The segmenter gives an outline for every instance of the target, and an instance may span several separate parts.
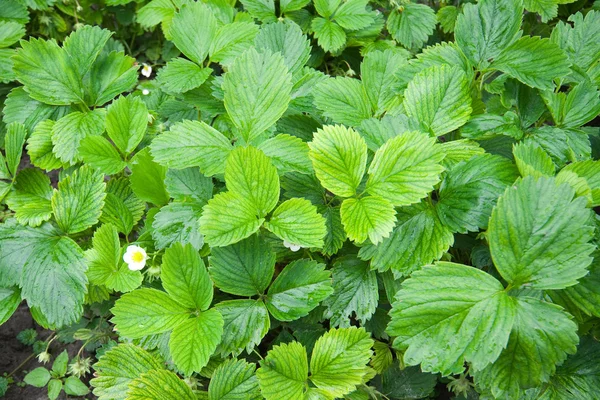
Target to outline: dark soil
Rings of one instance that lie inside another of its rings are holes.
[[[53,333],[35,324],[25,303],[22,303],[9,320],[0,326],[0,376],[13,371],[33,353],[31,346],[26,346],[19,342],[16,337],[22,330],[33,328],[38,332],[38,340],[46,340]],[[2,400],[47,400],[47,388],[37,388],[27,385],[21,387],[16,384],[22,382],[26,373],[40,366],[50,368],[51,362],[45,365],[39,363],[34,356],[12,375],[15,382],[11,385]],[[53,341],[50,350],[52,360],[66,348],[71,358],[79,350],[81,343],[76,343],[66,345]],[[90,394],[84,397],[75,398],[65,395],[63,391],[59,399],[63,400],[68,398],[79,399],[94,399],[95,397]]]

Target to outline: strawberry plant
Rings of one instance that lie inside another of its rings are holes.
[[[29,372],[24,382],[48,389],[48,396],[88,394],[85,377],[93,368],[89,388],[98,399],[269,399],[597,399],[600,395],[600,264],[597,208],[600,204],[600,8],[585,1],[481,0],[477,3],[345,0],[0,0],[0,72],[2,108],[0,139],[0,323],[6,322],[24,300],[37,324],[83,344],[68,369],[68,353],[57,356],[51,371],[42,366]],[[26,331],[19,340],[36,343],[36,331]],[[46,363],[51,339],[38,358]]]

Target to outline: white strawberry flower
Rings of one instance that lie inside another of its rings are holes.
[[[150,93],[151,92],[147,89],[143,89],[142,92],[143,95],[149,95]]]
[[[142,68],[141,73],[142,75],[148,78],[151,76],[153,68],[149,65],[144,63]]]
[[[287,248],[291,250],[293,252],[297,252],[299,249],[300,251],[301,246],[293,243],[291,243],[286,240],[284,240],[283,245]]]
[[[129,245],[123,257],[123,261],[128,264],[128,268],[133,271],[135,271],[143,269],[146,263],[147,258],[148,258],[146,253],[144,249],[138,246],[134,245]]]

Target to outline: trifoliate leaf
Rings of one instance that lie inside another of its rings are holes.
[[[81,159],[78,152],[81,140],[87,136],[100,135],[104,130],[104,125],[105,113],[103,109],[99,109],[89,112],[74,112],[67,115],[58,120],[52,127],[52,134],[53,152],[62,162],[74,164]]]
[[[278,276],[270,287],[267,296],[267,307],[272,315],[277,319],[281,321],[290,321],[295,320],[306,315],[333,292],[331,284],[330,271],[325,270],[325,265],[306,259],[300,259],[288,264]]]
[[[387,21],[387,28],[394,39],[407,48],[421,48],[428,38],[434,31],[437,21],[434,10],[430,7],[423,4],[408,3],[403,5],[403,10],[393,10],[390,14]]]
[[[356,79],[345,77],[336,77],[325,80],[320,83],[313,89],[314,103],[317,108],[327,117],[331,118],[335,122],[352,126],[357,126],[363,121],[373,116],[370,102],[362,82]]]
[[[155,216],[152,226],[152,235],[157,249],[162,249],[170,246],[176,243],[186,244],[190,244],[198,251],[205,242],[200,232],[200,225],[198,221],[201,215],[201,207],[193,203],[171,203],[161,208]]]
[[[390,237],[385,239],[377,246],[372,245],[363,247],[360,251],[359,256],[364,259],[371,259],[370,265],[372,269],[377,269],[382,272],[392,269],[395,275],[408,275],[423,266],[439,260],[455,241],[451,230],[441,222],[434,206],[428,202],[424,202],[408,207],[402,208],[397,215],[399,220]]]
[[[235,59],[246,51],[250,47],[259,31],[259,26],[253,22],[245,21],[235,21],[232,23],[220,26],[217,31],[214,38],[211,42],[209,52],[211,61],[218,62],[223,65],[230,65]]]
[[[31,160],[32,164],[46,171],[57,169],[61,167],[63,163],[52,153],[53,147],[51,138],[52,136],[52,131],[55,121],[50,120],[46,120],[37,124],[27,141],[27,152]]]
[[[132,381],[148,371],[164,369],[164,363],[148,352],[140,347],[130,344],[124,343],[114,347],[101,356],[98,361],[94,364],[95,376],[90,382],[94,388],[93,393],[101,400],[125,400],[127,391],[128,384]],[[127,363],[122,361],[127,359]]]
[[[193,62],[179,57],[171,60],[161,69],[157,75],[157,79],[162,88],[169,93],[183,93],[198,87],[202,85],[213,72],[212,68],[202,68]]]
[[[235,60],[224,76],[223,86],[224,94],[224,104],[228,114],[237,129],[240,138],[249,143],[276,123],[286,110],[291,99],[290,95],[292,87],[291,75],[286,67],[284,59],[280,54],[267,51],[260,53],[255,48],[251,48]]]
[[[112,35],[111,31],[95,26],[85,25],[74,31],[66,38],[63,44],[64,51],[68,54],[72,68],[76,71],[79,77],[83,77],[88,71],[104,47],[108,40]]]
[[[364,242],[367,238],[374,244],[381,242],[384,238],[388,237],[394,226],[396,221],[396,212],[392,203],[385,199],[379,196],[369,196],[360,198],[350,198],[343,201],[341,208],[341,220],[345,230],[349,239],[359,243]]]
[[[118,95],[133,88],[137,82],[137,68],[136,61],[133,57],[125,56],[122,51],[113,51],[109,53],[102,53],[93,65],[90,71],[86,76],[86,88],[87,94],[86,99],[88,104],[92,104],[96,106],[100,106],[111,100]]]
[[[170,169],[166,173],[165,184],[168,192],[176,201],[183,201],[191,199],[200,204],[204,204],[213,196],[213,184],[212,179],[203,175],[198,168],[192,167],[180,170]]]
[[[265,227],[281,239],[298,246],[309,248],[314,247],[320,248],[324,244],[323,239],[327,232],[324,218],[317,212],[317,208],[308,200],[301,198],[293,198],[282,203],[275,209],[269,221],[265,222]]]
[[[374,342],[363,328],[350,327],[346,328],[332,329],[319,338],[315,344],[310,362],[311,382],[319,388],[325,390],[332,396],[340,397],[353,391],[355,387],[363,382],[363,377],[367,371],[366,365],[372,355],[371,348]]]
[[[421,132],[414,131],[405,133],[389,140],[377,151],[369,169],[369,177],[366,190],[370,193],[390,201],[395,206],[402,206],[417,202],[433,189],[433,186],[439,182],[439,176],[443,170],[440,163],[444,155],[435,143],[435,139]]]
[[[275,253],[270,246],[261,236],[257,234],[239,242],[225,247],[214,247],[209,258],[211,276],[218,288],[222,291],[240,296],[252,296],[263,293],[270,283],[274,273],[275,263]]]
[[[172,126],[169,132],[164,133],[154,139],[150,147],[154,158],[159,164],[178,169],[198,166],[203,174],[210,176],[224,172],[227,156],[233,148],[229,139],[212,127],[201,121],[183,121]]]
[[[523,37],[502,51],[489,68],[495,68],[520,81],[527,85],[541,89],[554,89],[553,79],[565,77],[570,71],[570,63],[564,51],[548,39],[542,39],[538,37]]]
[[[279,200],[280,190],[279,178],[277,170],[268,157],[261,151],[254,147],[250,146],[248,147],[237,147],[228,156],[225,169],[225,179],[229,192],[245,199],[255,207],[255,214],[260,218],[265,217],[275,206]]]
[[[8,320],[12,315],[18,307],[22,300],[21,297],[20,291],[17,287],[8,288],[0,287],[0,324],[2,324]]]
[[[224,321],[222,339],[216,351],[223,356],[231,355],[236,356],[240,354],[245,350],[249,355],[254,348],[260,344],[262,339],[269,332],[270,324],[269,313],[264,303],[260,300],[232,300],[221,302],[215,305],[215,309],[220,312]]]
[[[207,310],[212,301],[213,295],[213,285],[205,266],[197,250],[190,245],[184,245],[176,243],[166,250],[163,258],[163,262],[161,270],[161,279],[164,288],[172,298],[182,305],[190,309],[194,309],[201,311]]]
[[[507,189],[492,212],[488,232],[488,239],[493,260],[498,272],[515,287],[525,285],[538,289],[560,289],[577,284],[578,279],[587,274],[587,267],[592,261],[590,255],[595,247],[588,243],[593,234],[594,228],[590,224],[590,213],[586,206],[586,198],[574,198],[574,190],[567,184],[557,185],[553,179],[528,177]]]
[[[52,208],[50,200],[52,196],[52,190],[49,177],[40,170],[27,168],[18,172],[13,188],[14,190],[5,201],[11,210],[15,211],[15,217],[19,223],[35,227],[50,219],[52,212]]]
[[[497,360],[481,371],[474,374],[475,382],[480,386],[490,390],[495,397],[521,398],[521,389],[526,389],[538,386],[548,381],[555,371],[556,365],[564,361],[568,354],[575,354],[578,340],[577,332],[577,325],[571,320],[571,316],[562,310],[559,306],[536,299],[524,297],[513,299],[515,315],[514,322],[507,347],[502,352]]]
[[[15,75],[32,98],[46,104],[57,105],[68,105],[74,103],[83,103],[83,92],[81,84],[81,78],[72,66],[68,53],[63,49],[59,47],[55,40],[45,40],[33,38],[28,41],[21,42],[21,48],[13,58]]]
[[[514,302],[506,293],[501,283],[490,275],[476,268],[448,262],[440,262],[414,272],[409,279],[404,281],[390,313],[392,319],[387,329],[388,334],[395,336],[394,347],[405,350],[404,361],[409,365],[420,364],[423,371],[430,372],[440,372],[445,375],[463,373],[465,360],[470,362],[477,371],[497,359],[507,342],[516,312]]]
[[[150,150],[146,148],[136,154],[132,161],[131,168],[132,173],[130,177],[130,185],[131,189],[139,199],[158,205],[163,205],[169,202],[170,197],[166,190],[164,182],[167,169],[155,162],[150,154]]]
[[[328,125],[318,130],[314,135],[313,141],[309,143],[310,150],[309,155],[317,177],[323,186],[328,190],[339,196],[347,197],[354,196],[365,172],[367,157],[367,146],[364,140],[355,130],[339,125],[332,126]]]
[[[346,34],[342,27],[328,19],[317,17],[312,20],[311,27],[315,37],[318,41],[319,46],[324,50],[330,52],[336,52],[343,48],[346,43]]]
[[[259,144],[258,148],[264,152],[269,157],[280,173],[292,172],[293,171],[309,174],[313,172],[311,162],[309,158],[309,149],[306,143],[297,137],[285,134],[279,134]]]
[[[148,110],[145,104],[140,98],[129,96],[126,97],[122,96],[117,99],[107,108],[106,119],[106,130],[109,136],[119,150],[126,154],[131,153],[138,145],[141,141],[146,131],[148,123]]]
[[[99,170],[105,174],[111,175],[122,171],[128,164],[122,160],[121,156],[117,150],[107,139],[102,136],[92,135],[94,136],[87,136],[81,140],[79,148],[79,155],[85,164],[89,165]]]
[[[71,234],[83,231],[98,222],[104,202],[106,185],[103,174],[87,166],[83,166],[58,184],[58,191],[54,192],[51,201],[54,214],[58,226],[67,234]]]
[[[223,323],[223,319],[220,313],[214,309],[209,309],[177,326],[170,335],[169,348],[176,366],[186,375],[190,375],[193,372],[199,372],[209,361],[210,357],[214,352],[221,339]]]
[[[93,245],[93,249],[87,251],[86,255],[89,265],[87,275],[91,283],[98,285],[103,285],[112,290],[123,292],[128,292],[140,286],[143,280],[142,274],[138,271],[129,270],[121,258],[121,250],[118,232],[115,226],[111,224],[103,224],[94,234],[92,241]]]
[[[198,64],[202,64],[208,53],[209,47],[212,40],[215,35],[217,27],[217,21],[214,15],[208,6],[201,2],[183,5],[173,18],[169,33],[174,44],[191,60]]]
[[[532,176],[536,178],[544,176],[554,176],[555,168],[551,158],[541,147],[532,142],[527,143],[521,142],[513,147],[513,153],[517,167],[521,176],[523,177]]]
[[[504,191],[506,187],[514,182],[517,177],[517,170],[511,162],[504,157],[486,154],[476,156],[465,162],[458,164],[447,173],[440,187],[439,198],[436,208],[440,219],[444,225],[454,232],[464,233],[486,228],[493,208],[497,199]]]
[[[465,124],[469,119],[472,110],[469,83],[464,72],[456,66],[441,65],[434,67],[428,68],[417,74],[409,84],[405,92],[403,102],[407,115],[415,118],[434,135],[439,136],[450,132]]]
[[[259,388],[258,381],[255,375],[256,366],[243,360],[237,360],[231,359],[220,365],[213,373],[208,390],[210,400],[239,400],[243,399],[252,400],[258,400],[262,399]]]
[[[338,327],[336,326],[350,327],[350,318],[354,316],[363,324],[368,321],[375,312],[379,298],[378,287],[376,273],[370,270],[368,263],[359,260],[353,257],[344,257],[338,259],[335,264],[333,270],[333,285],[334,291],[332,295],[324,301],[324,305],[328,307],[324,317],[331,319],[331,326]]]
[[[462,51],[477,68],[487,67],[491,60],[496,59],[505,48],[515,42],[523,34],[520,30],[523,17],[523,5],[521,1],[507,0],[485,0],[475,4],[465,4],[462,13],[458,15],[455,28],[455,34],[456,42]]]
[[[230,192],[226,192],[217,195],[204,206],[202,215],[200,219],[200,231],[204,236],[205,241],[212,247],[226,246],[237,242],[248,237],[258,230],[264,221],[264,218],[258,218],[255,205],[247,199]]]
[[[283,398],[294,399],[303,398],[304,391],[308,377],[308,364],[306,350],[299,342],[293,342],[276,345],[270,350],[264,360],[260,360],[260,367],[256,372],[258,379],[262,396],[269,400],[277,400]]]
[[[160,370],[152,370],[139,376],[128,384],[129,389],[127,395],[127,400],[161,400],[168,399],[193,400],[197,400],[196,396],[186,383],[182,380],[173,372],[162,369]]]
[[[169,331],[187,321],[191,314],[189,310],[174,300],[166,293],[155,289],[145,288],[141,288],[122,296],[115,302],[115,306],[111,310],[114,316],[111,321],[116,325],[116,328],[120,335],[133,339],[155,334]]]
[[[294,74],[302,69],[310,57],[310,52],[311,48],[310,43],[298,25],[290,22],[286,24],[278,23],[263,25],[255,40],[256,49],[263,51],[280,52],[283,57],[286,66],[291,74]]]

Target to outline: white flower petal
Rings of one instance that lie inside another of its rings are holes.
[[[134,262],[128,263],[128,268],[133,271],[135,271],[142,270],[145,266],[146,260],[139,262]]]

